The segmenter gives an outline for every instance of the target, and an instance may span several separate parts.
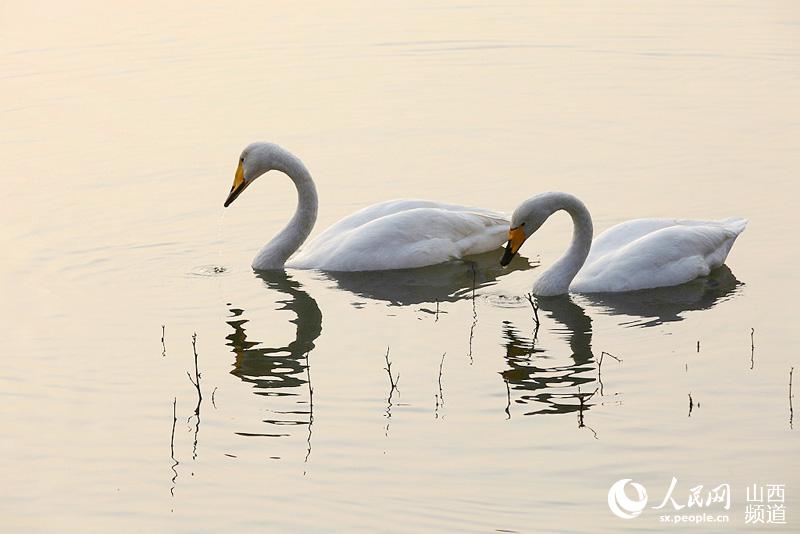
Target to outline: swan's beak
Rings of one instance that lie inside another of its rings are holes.
[[[241,193],[249,184],[251,182],[246,182],[244,178],[242,161],[240,161],[237,168],[233,184],[229,194],[224,204],[224,207],[228,207]]]
[[[501,266],[507,266],[512,260],[524,242],[526,238],[523,226],[521,225],[515,228],[511,228],[508,233],[508,243],[503,256],[500,261]]]

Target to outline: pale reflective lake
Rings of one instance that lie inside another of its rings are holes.
[[[0,530],[138,531],[309,530],[509,532],[667,530],[658,515],[686,512],[658,506],[676,476],[675,500],[685,505],[693,487],[731,486],[730,511],[717,504],[688,511],[730,514],[726,531],[745,531],[746,487],[785,483],[785,531],[800,524],[799,422],[790,411],[789,371],[798,367],[797,181],[800,171],[800,10],[795,2],[729,2],[495,4],[447,2],[299,4],[243,2],[233,4],[62,2],[0,4],[0,185],[5,202],[0,222],[3,363],[0,369]],[[318,183],[321,210],[315,233],[365,205],[396,197],[427,198],[511,212],[523,199],[545,190],[566,190],[585,200],[598,231],[633,217],[750,218],[724,269],[684,287],[623,295],[541,299],[538,331],[525,292],[569,243],[570,221],[564,214],[545,224],[508,270],[498,267],[500,252],[428,269],[364,275],[297,271],[257,274],[248,267],[258,248],[283,226],[294,210],[295,194],[289,179],[271,172],[223,211],[240,150],[254,139],[278,142],[303,158]],[[608,488],[622,478],[645,485],[650,501],[640,518],[622,520],[609,511]],[[194,388],[194,332],[202,401]]]

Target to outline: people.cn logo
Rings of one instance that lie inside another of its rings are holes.
[[[611,511],[618,517],[624,519],[632,519],[639,516],[646,505],[648,500],[646,489],[640,484],[631,481],[633,479],[621,479],[614,483],[610,488],[608,494],[608,505]],[[625,492],[625,486],[629,483],[635,491],[637,495],[637,499],[630,499]]]

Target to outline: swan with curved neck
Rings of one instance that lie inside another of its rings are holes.
[[[605,231],[593,241],[593,224],[588,209],[578,198],[568,193],[549,192],[537,195],[523,202],[513,213],[508,238],[508,245],[500,264],[507,265],[523,244],[555,212],[563,210],[569,214],[573,222],[572,241],[566,253],[541,275],[533,286],[533,293],[539,296],[551,296],[564,294],[570,291],[588,293],[619,292],[678,285],[709,274],[711,270],[722,266],[736,238],[745,228],[747,220],[738,218],[715,221],[667,219],[636,219],[619,224]]]
[[[483,209],[421,200],[394,200],[369,206],[339,221],[319,235],[298,252],[309,236],[317,219],[318,199],[316,187],[309,171],[299,158],[274,143],[256,142],[246,147],[241,154],[232,187],[223,206],[227,207],[256,179],[272,170],[281,171],[295,183],[298,196],[297,208],[289,223],[262,248],[253,260],[252,267],[257,270],[274,270],[286,267],[338,271],[367,271],[422,267],[498,249],[504,242],[508,218],[502,214]]]
[[[285,227],[261,249],[253,261],[253,268],[262,270],[281,269],[292,254],[303,244],[310,234],[317,219],[318,207],[318,197],[315,185],[307,168],[297,157],[275,145],[264,143],[254,143],[245,148],[241,155],[231,191],[223,206],[228,207],[256,178],[271,170],[277,170],[284,173],[294,182],[298,196],[298,202],[294,215]]]

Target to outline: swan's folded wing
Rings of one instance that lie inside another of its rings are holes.
[[[351,221],[345,225],[346,219],[327,230],[307,246],[288,264],[292,267],[342,271],[377,270],[411,268],[441,263],[451,259],[489,251],[501,246],[505,239],[509,220],[503,215],[486,210],[423,201],[401,201],[405,209],[392,209],[398,206],[386,206],[388,214],[355,224]],[[378,205],[366,209],[373,209],[370,216],[381,212]],[[411,207],[410,202],[424,203],[424,207]],[[347,219],[364,215],[360,211]]]
[[[593,240],[589,255],[586,260],[586,264],[590,264],[596,259],[621,248],[642,237],[658,230],[679,224],[679,221],[675,219],[659,218],[640,218],[626,221],[609,228],[601,233]]]
[[[723,264],[735,239],[744,228],[743,220],[718,221],[678,221],[673,225],[648,233],[602,255],[594,254],[592,263],[586,263],[571,286],[576,291],[590,292],[623,291],[677,285],[708,274],[711,270]]]
[[[506,216],[487,210],[426,200],[412,199],[397,199],[378,203],[364,208],[338,221],[316,236],[309,246],[314,245],[318,242],[340,235],[347,231],[355,229],[382,218],[420,208],[427,208],[445,211],[462,212],[470,212],[484,214],[489,217],[499,217],[507,220]]]
[[[709,227],[713,233],[715,228],[722,228],[735,233],[737,235],[743,231],[746,225],[747,221],[741,218],[732,218],[719,221],[658,218],[641,218],[627,221],[616,225],[602,232],[593,240],[589,256],[586,261],[587,265],[611,252],[618,250],[638,240],[659,230],[672,227]]]

